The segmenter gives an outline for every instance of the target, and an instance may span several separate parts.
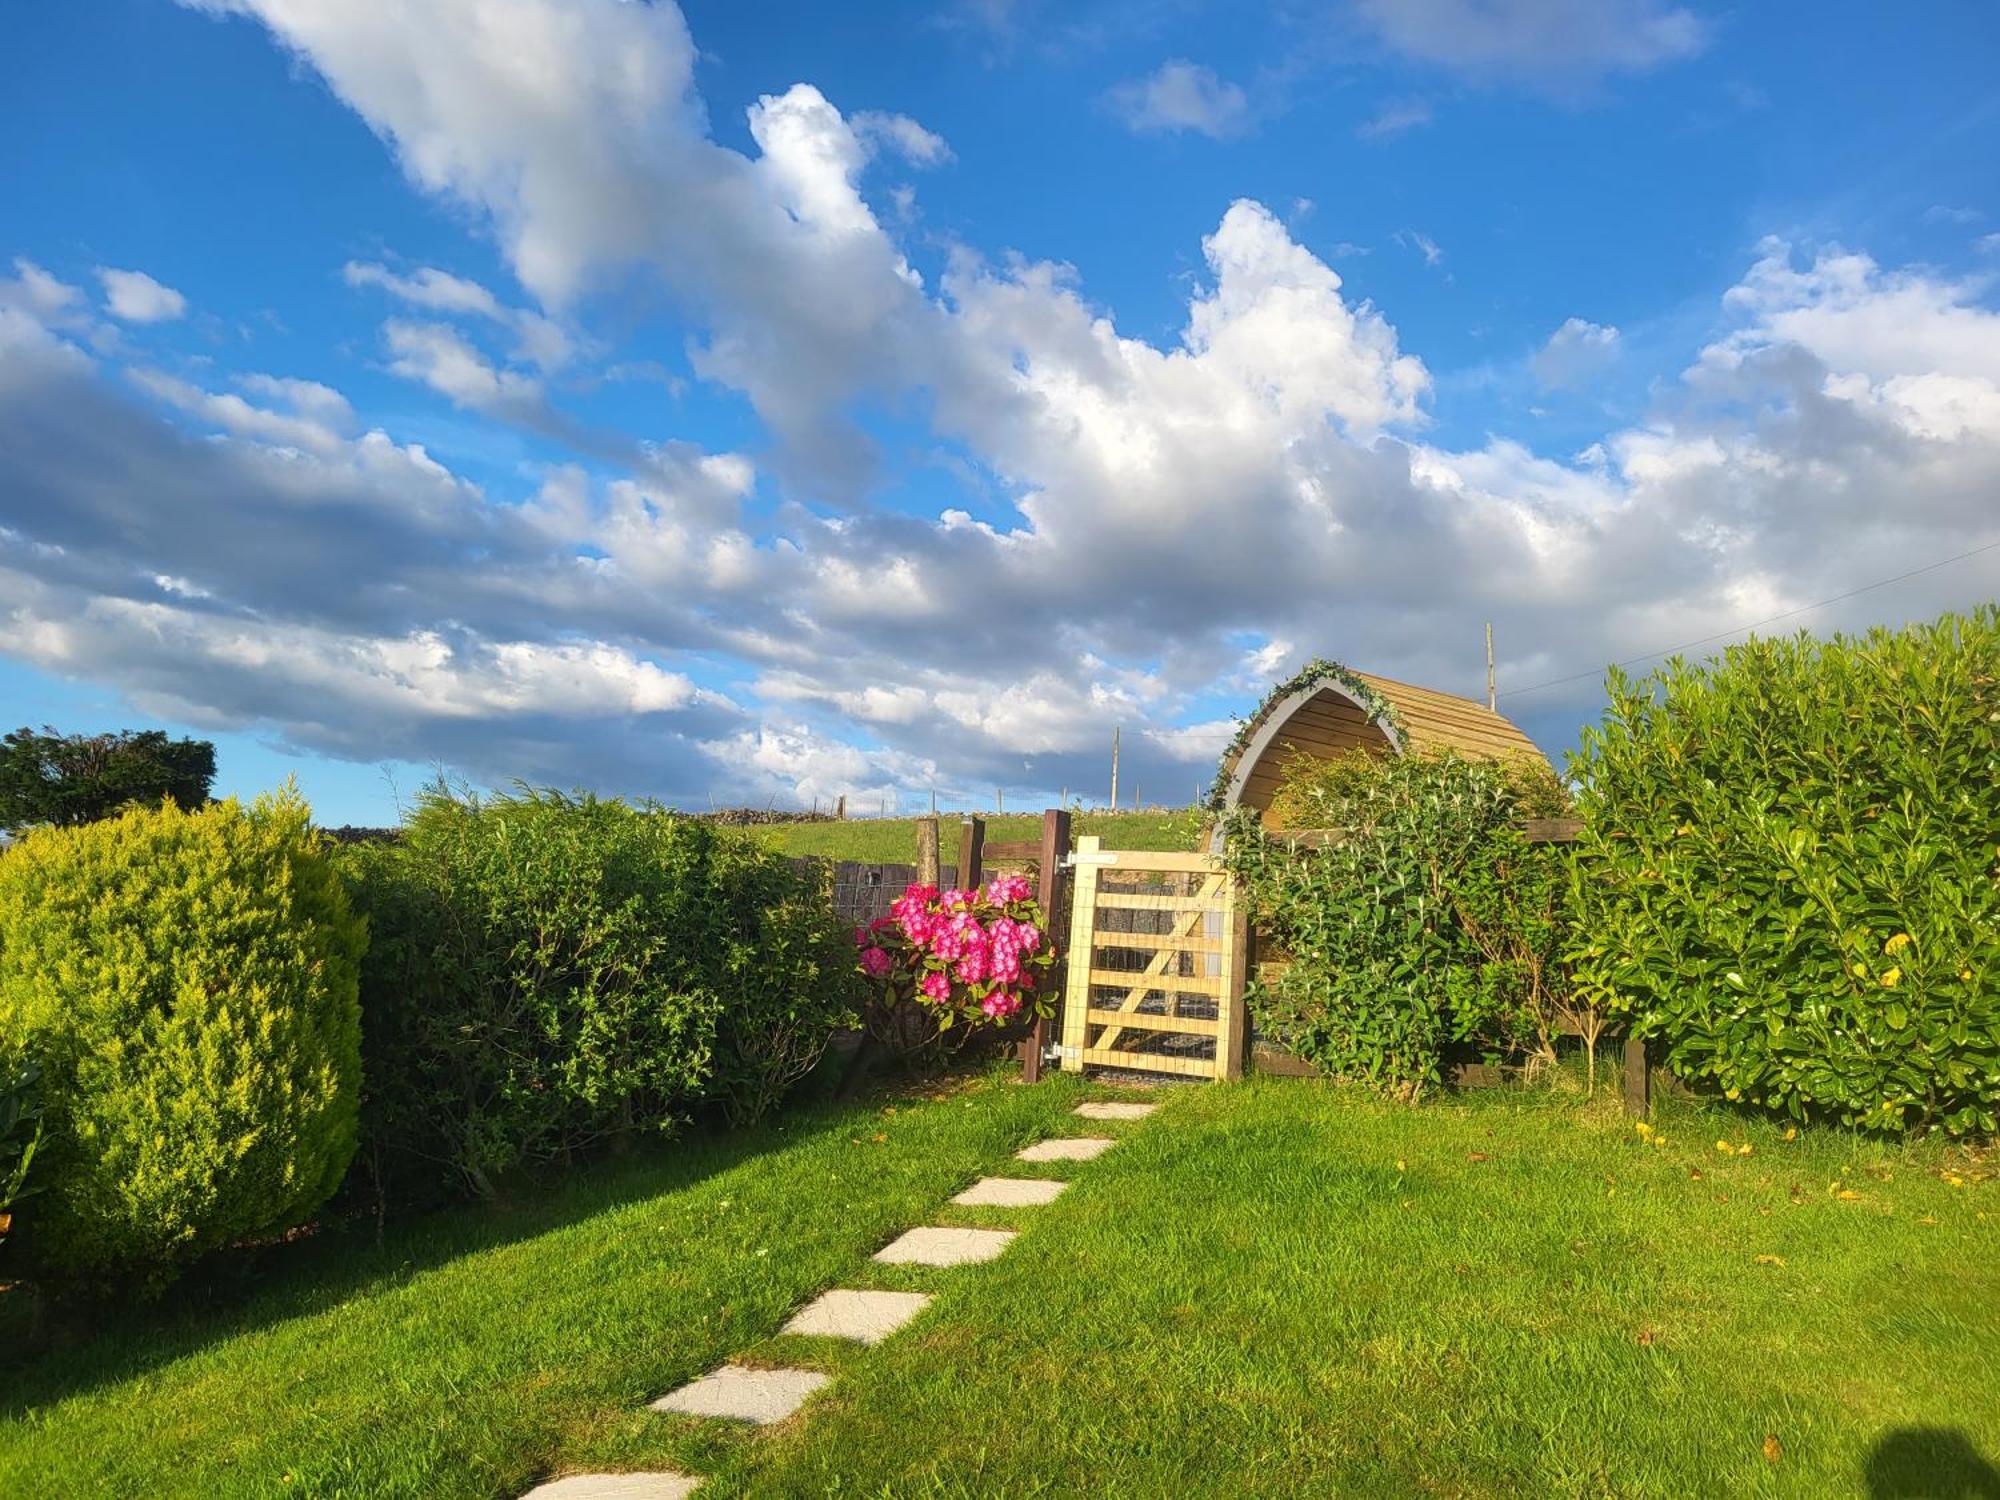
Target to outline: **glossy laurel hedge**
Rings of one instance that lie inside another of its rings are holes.
[[[34,1195],[19,1210],[19,1244],[49,1279],[158,1289],[186,1262],[213,1248],[304,1222],[333,1192],[354,1153],[360,1076],[357,969],[366,934],[312,834],[305,803],[289,790],[244,809],[231,799],[189,814],[169,805],[79,827],[29,831],[0,862],[0,1073],[23,1061],[40,1067],[41,1140],[33,1166]]]
[[[539,791],[485,799],[435,788],[424,794],[396,843],[351,846],[340,855],[372,934],[363,976],[369,1168],[395,1196],[419,1196],[447,1184],[490,1196],[507,1170],[562,1159],[666,1128],[698,1101],[717,1100],[738,1120],[761,1113],[820,1056],[856,992],[852,943],[815,872],[707,823],[609,800]]]
[[[2000,614],[1992,606],[1924,626],[1851,638],[1754,641],[1699,667],[1676,662],[1640,682],[1612,672],[1605,722],[1585,732],[1574,768],[1587,832],[1577,852],[1578,979],[1660,1041],[1672,1070],[1743,1100],[1867,1127],[1992,1131],[2000,1094]]]

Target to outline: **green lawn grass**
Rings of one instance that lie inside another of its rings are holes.
[[[760,825],[751,829],[759,838],[782,853],[875,863],[915,862],[917,819],[869,819],[832,822]],[[1103,838],[1106,847],[1133,850],[1184,850],[1192,847],[1198,824],[1198,814],[1184,810],[1123,813],[1083,812],[1074,816],[1073,831],[1077,836],[1093,834]],[[988,840],[1018,841],[1039,837],[1041,813],[1027,815],[988,816],[986,822]],[[944,863],[955,862],[959,825],[957,815],[940,815]]]
[[[1892,1146],[1819,1130],[1787,1143],[1775,1126],[1685,1102],[1662,1106],[1663,1145],[1648,1145],[1607,1099],[1586,1107],[1574,1092],[1491,1092],[1410,1109],[1307,1079],[1167,1089],[1153,1119],[1105,1128],[1073,1118],[1074,1078],[1031,1089],[991,1078],[927,1102],[815,1109],[784,1125],[602,1170],[515,1215],[458,1214],[392,1233],[386,1245],[314,1244],[245,1300],[141,1319],[0,1383],[0,1494],[508,1496],[551,1470],[674,1466],[711,1476],[712,1496],[1912,1495],[1958,1491],[1896,1485],[1960,1453],[2000,1462],[2000,1187],[1980,1165],[1939,1145]],[[822,1366],[838,1377],[797,1419],[764,1432],[651,1413],[643,1401],[727,1357]],[[774,1336],[791,1307],[830,1284],[931,1289],[938,1299],[915,1325],[877,1349]],[[868,1252],[919,1222],[999,1224],[1027,1231],[997,1263],[945,1271],[873,1266]],[[1052,1207],[1012,1211],[951,1209],[946,1197],[993,1170],[1075,1179]],[[1008,1158],[1027,1138],[1088,1130],[1126,1137],[1098,1162],[1027,1167]]]
[[[1926,1495],[1946,1490],[1867,1487],[1871,1455],[1906,1476],[1943,1452],[1895,1435],[1940,1428],[2000,1462],[2000,1191],[1975,1177],[1950,1186],[1937,1148],[1890,1148],[1823,1131],[1787,1143],[1775,1127],[1688,1105],[1668,1113],[1665,1146],[1650,1146],[1609,1107],[1582,1120],[1575,1095],[1496,1093],[1412,1110],[1308,1081],[1185,1090],[1097,1164],[995,1266],[950,1282],[928,1317],[712,1489],[719,1495],[1680,1495]]]
[[[364,1232],[278,1250],[268,1283],[245,1292],[184,1288],[156,1312],[117,1319],[91,1342],[0,1373],[0,1496],[511,1497],[554,1469],[718,1461],[728,1434],[709,1444],[643,1404],[774,1331],[796,1305],[850,1275],[879,1246],[1020,1145],[1066,1125],[1074,1088],[1036,1089],[988,1081],[912,1107],[909,1100],[804,1110],[766,1128],[669,1144],[661,1154],[589,1171],[537,1204],[508,1212],[466,1209],[391,1229],[380,1247]]]

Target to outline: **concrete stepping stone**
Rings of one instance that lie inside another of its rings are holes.
[[[829,1290],[794,1316],[781,1331],[788,1334],[845,1338],[871,1345],[879,1343],[916,1317],[932,1300],[928,1294],[885,1291]]]
[[[1046,1205],[1063,1191],[1068,1183],[1052,1180],[986,1177],[981,1179],[951,1200],[953,1204],[964,1206],[1021,1207]]]
[[[1098,1101],[1079,1104],[1073,1112],[1078,1116],[1098,1120],[1125,1121],[1141,1119],[1156,1111],[1159,1105],[1150,1103]]]
[[[982,1229],[929,1227],[918,1227],[906,1232],[872,1257],[879,1262],[943,1267],[990,1261],[1001,1255],[1016,1236],[1014,1232]]]
[[[1085,1161],[1093,1159],[1116,1144],[1115,1139],[1084,1137],[1080,1138],[1051,1138],[1036,1143],[1017,1153],[1017,1159],[1028,1162],[1073,1161]]]
[[[546,1482],[529,1491],[523,1500],[685,1500],[702,1483],[700,1479],[672,1472],[641,1472],[637,1473],[572,1475]]]
[[[778,1422],[793,1414],[811,1395],[833,1379],[825,1372],[793,1369],[758,1369],[727,1364],[650,1404],[654,1410],[739,1420],[762,1425]]]

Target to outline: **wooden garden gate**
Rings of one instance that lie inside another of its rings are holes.
[[[1237,1078],[1242,1073],[1245,1026],[1243,996],[1249,928],[1233,882],[1213,855],[1103,850],[1097,836],[1082,836],[1070,861],[1073,877],[1060,1055],[1065,1068],[1109,1067],[1217,1079]]]

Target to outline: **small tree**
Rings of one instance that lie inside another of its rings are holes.
[[[166,798],[187,811],[205,806],[216,769],[213,743],[191,739],[173,740],[159,730],[64,736],[46,724],[40,734],[24,727],[0,739],[0,828],[14,830],[33,825],[74,826],[97,821],[134,804],[156,804]]]

